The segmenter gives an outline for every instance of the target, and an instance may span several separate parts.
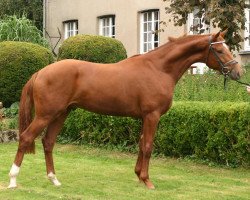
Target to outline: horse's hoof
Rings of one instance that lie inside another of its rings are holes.
[[[8,188],[8,189],[12,189],[17,188],[17,186],[16,177],[14,176],[10,176],[10,182]]]
[[[17,188],[17,185],[15,184],[11,184],[6,188],[10,189],[14,189]]]
[[[148,189],[155,189],[155,187],[152,182],[148,179],[144,181],[144,183]]]
[[[56,177],[55,174],[53,174],[52,172],[48,174],[48,178],[53,184],[53,185],[57,186],[61,186],[61,184]]]
[[[52,181],[55,186],[61,186],[61,183],[57,180],[53,181]]]
[[[149,189],[155,189],[155,187],[151,181],[149,179],[143,180],[140,178],[139,179],[139,183],[143,184]]]

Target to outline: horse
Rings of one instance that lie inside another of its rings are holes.
[[[177,38],[169,37],[169,41],[163,45],[145,54],[134,56],[113,64],[102,64],[70,59],[57,62],[49,65],[32,75],[23,88],[20,101],[19,120],[19,132],[20,136],[18,148],[14,162],[10,170],[10,184],[8,188],[13,188],[17,187],[16,179],[25,153],[35,153],[35,140],[45,128],[46,132],[42,140],[45,156],[47,175],[48,179],[56,186],[61,185],[55,174],[52,151],[57,137],[71,108],[78,107],[93,112],[107,115],[132,117],[142,119],[142,124],[141,133],[139,141],[139,152],[135,167],[135,172],[140,182],[144,183],[147,188],[154,189],[154,185],[149,178],[149,162],[151,155],[153,144],[154,136],[161,116],[167,112],[171,107],[175,86],[180,78],[193,63],[200,62],[204,62],[209,67],[234,80],[238,80],[243,73],[241,66],[235,61],[228,47],[225,43],[224,38],[226,31],[204,35],[189,35]]]

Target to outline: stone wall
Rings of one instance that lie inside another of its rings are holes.
[[[0,143],[4,143],[9,142],[18,141],[19,139],[18,131],[16,130],[8,130],[6,131],[0,131]]]
[[[6,130],[4,131],[0,130],[0,143],[4,143],[9,142],[18,141],[19,139],[19,137],[18,130]],[[3,104],[4,103],[0,102],[0,122],[2,121],[2,117],[3,118],[1,109],[3,108]]]

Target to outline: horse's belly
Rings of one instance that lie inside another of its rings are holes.
[[[109,115],[122,116],[127,116],[138,117],[140,116],[140,112],[137,106],[128,98],[122,98],[106,96],[102,96],[98,95],[100,96],[92,96],[84,97],[79,101],[78,101],[77,105],[82,108],[89,111],[101,114]]]

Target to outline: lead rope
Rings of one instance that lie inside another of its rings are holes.
[[[246,83],[238,80],[235,80],[236,82],[243,85],[248,86],[250,87],[250,83]]]
[[[226,74],[224,74],[224,90],[227,91],[227,85],[228,77],[230,77]]]

